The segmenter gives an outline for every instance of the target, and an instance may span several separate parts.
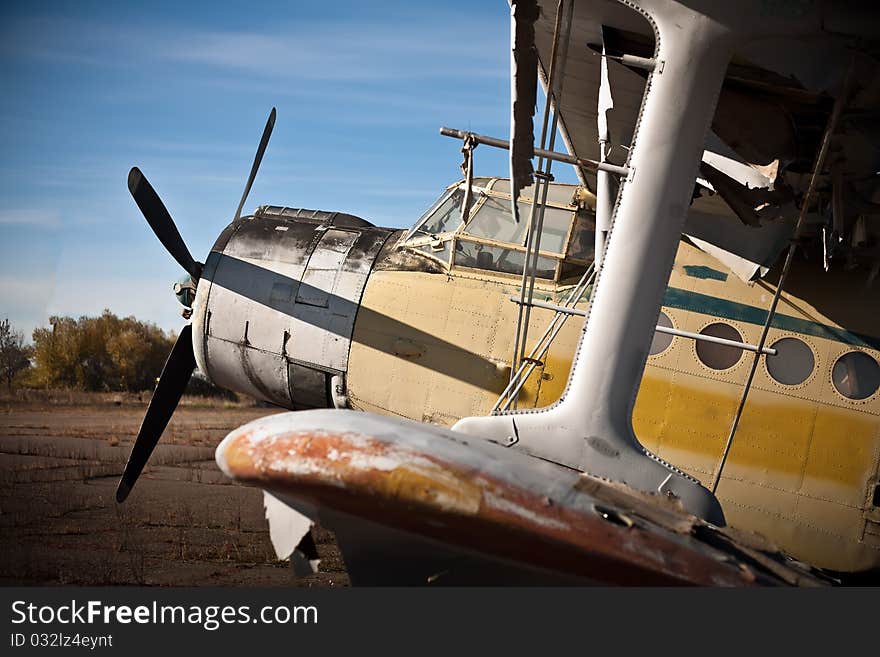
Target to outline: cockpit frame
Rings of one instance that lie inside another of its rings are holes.
[[[518,201],[522,210],[521,228],[515,226],[518,242],[495,239],[488,236],[472,234],[469,230],[486,204],[494,200],[508,208],[511,199],[508,180],[503,178],[474,178],[471,188],[473,199],[465,222],[460,219],[460,207],[467,185],[464,179],[450,185],[402,238],[398,247],[414,251],[437,262],[447,270],[477,271],[505,277],[520,277],[526,250],[525,245],[526,227],[533,199],[530,192],[534,187],[524,189]],[[545,284],[558,283],[580,275],[592,260],[592,254],[580,251],[575,256],[572,242],[578,232],[595,227],[595,197],[581,186],[559,183],[551,183],[551,193],[545,205],[545,235],[548,228],[547,212],[562,211],[569,213],[569,219],[558,251],[539,249],[537,280]],[[437,214],[452,199],[456,199],[445,212],[453,220],[445,222],[451,229],[428,233],[421,229],[425,224],[438,218]]]

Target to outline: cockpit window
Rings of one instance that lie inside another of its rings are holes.
[[[510,200],[488,197],[477,209],[475,214],[464,228],[464,232],[475,237],[483,237],[494,240],[521,245],[525,245],[526,231],[532,206],[531,201],[525,200],[518,202],[520,217],[519,223],[514,222],[510,212]],[[544,210],[542,235],[540,245],[541,250],[560,254],[564,253],[565,243],[573,217],[573,211],[546,206]]]
[[[566,184],[552,183],[548,190],[547,203],[551,205],[567,206],[571,204],[576,186]],[[509,196],[510,192],[509,179],[497,179],[492,190]],[[521,198],[532,199],[535,193],[535,185],[530,185],[521,190]]]
[[[573,213],[569,210],[563,210],[551,207],[544,208],[542,235],[540,245],[540,249],[546,251],[563,254],[565,250],[566,239],[573,219]]]
[[[515,223],[511,215],[511,206],[509,200],[491,197],[487,197],[465,228],[465,232],[476,237],[483,237],[498,241],[521,245],[524,244],[529,206],[522,202],[518,203],[520,215],[520,223]]]
[[[461,205],[464,194],[464,190],[456,189],[435,209],[429,213],[421,225],[413,231],[414,235],[422,234],[435,235],[454,231],[461,224]]]
[[[525,251],[477,243],[465,240],[457,240],[454,263],[461,266],[518,275],[522,273],[525,261]],[[555,274],[556,266],[556,260],[541,255],[537,260],[536,276],[540,278],[553,279]]]

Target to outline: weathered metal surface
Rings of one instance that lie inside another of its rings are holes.
[[[257,218],[270,217],[277,217],[287,219],[303,219],[317,222],[324,225],[345,228],[343,227],[366,228],[373,227],[373,224],[359,217],[346,213],[277,206],[267,206],[259,207],[253,216]]]
[[[509,359],[512,348],[512,332],[509,328],[516,317],[513,305],[504,301],[515,289],[515,281],[498,276],[471,274],[457,274],[450,277],[414,271],[377,270],[372,273],[363,298],[361,311],[356,322],[348,376],[349,397],[353,408],[398,415],[421,421],[449,425],[464,415],[487,413],[509,380]],[[562,390],[557,384],[564,381],[579,330],[575,322],[571,322],[551,348],[552,367],[548,368],[546,377],[536,376],[530,380],[519,400],[521,406],[551,403]],[[553,313],[539,309],[532,315],[530,330],[541,332]],[[539,283],[542,298],[561,301],[563,295]]]
[[[414,271],[437,274],[446,272],[448,268],[443,266],[437,261],[424,255],[420,252],[415,250],[399,248],[402,237],[406,235],[408,231],[402,230],[394,233],[386,242],[376,259],[374,266],[374,270],[407,271]]]
[[[375,258],[392,230],[377,228],[359,218],[343,214],[270,207],[260,209],[255,216],[236,221],[225,230],[208,259],[199,289],[199,305],[194,314],[195,350],[199,367],[218,385],[287,407],[303,408],[330,404],[326,388],[330,376],[346,372],[351,336],[363,289]],[[310,376],[299,382],[291,380],[290,373],[299,367]]]
[[[356,234],[347,230],[328,230],[315,247],[305,271],[297,296],[296,319],[291,330],[294,337],[288,352],[291,357],[303,362],[311,362],[342,373],[347,369],[348,355],[353,327],[364,286],[376,256],[391,231],[373,228]]]
[[[817,583],[807,574],[785,567],[776,555],[751,546],[747,548],[773,564],[774,572],[752,555],[728,547],[736,542],[659,495],[648,496],[482,441],[474,440],[437,427],[350,411],[310,411],[262,418],[231,433],[217,449],[217,462],[226,474],[238,480],[260,486],[276,495],[301,499],[308,504],[359,517],[399,530],[416,533],[450,545],[535,567],[614,584],[685,584],[730,586],[783,583]],[[725,552],[712,546],[711,542],[729,544]],[[713,539],[700,541],[698,533]]]

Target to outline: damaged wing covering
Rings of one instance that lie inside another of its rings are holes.
[[[306,516],[286,504],[281,500],[269,493],[264,491],[264,500],[265,516],[269,526],[270,539],[278,559],[282,561],[290,559],[296,575],[310,575],[316,573],[320,562],[311,534],[314,523]]]
[[[534,25],[540,13],[536,0],[511,0],[511,116],[510,139],[510,171],[512,199],[512,209],[515,219],[518,220],[517,200],[521,189],[531,185],[534,171],[532,161],[534,154],[534,132],[533,119],[537,98],[538,60],[535,44],[535,34]]]
[[[832,165],[819,173],[818,202],[808,210],[802,238],[819,252],[826,251],[826,270],[832,262],[869,272],[868,281],[880,271],[880,224],[875,217],[880,216],[880,150],[878,146],[880,95],[880,8],[877,3],[841,2],[802,3],[791,20],[809,21],[802,34],[760,37],[739,46],[730,62],[704,148],[698,183],[700,188],[691,206],[686,234],[703,250],[733,267],[737,275],[749,281],[768,272],[788,243],[781,237],[793,228],[834,103],[841,97],[845,107],[831,143]],[[646,71],[623,63],[622,56],[654,57],[655,46],[653,29],[643,14],[624,3],[610,0],[573,0],[572,46],[566,61],[566,95],[555,98],[562,134],[570,153],[581,159],[600,159],[602,125],[607,131],[607,160],[613,164],[624,164],[637,124],[647,76]],[[534,24],[535,48],[545,71],[552,57],[555,11],[548,2]],[[602,66],[614,98],[614,108],[601,118]],[[596,173],[583,169],[578,172],[591,191],[596,189]],[[844,89],[844,78],[849,68],[856,83],[848,95]],[[705,3],[709,11],[724,12],[725,3]],[[594,47],[579,47],[575,44],[603,44],[607,57]],[[758,2],[742,5],[759,10],[763,5]]]

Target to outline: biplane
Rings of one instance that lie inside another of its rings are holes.
[[[443,127],[442,134],[461,141],[462,174],[408,230],[382,228],[351,214],[269,205],[241,214],[276,119],[272,110],[235,218],[222,232],[202,265],[192,257],[158,196],[137,168],[129,174],[129,190],[158,237],[188,274],[175,287],[187,320],[157,386],[118,490],[120,503],[132,490],[195,368],[216,384],[292,410],[242,425],[217,446],[217,463],[229,477],[264,489],[272,540],[279,555],[307,569],[317,558],[309,530],[316,521],[334,531],[354,584],[542,583],[752,585],[874,581],[880,568],[880,241],[880,77],[880,8],[861,2],[714,2],[710,0],[515,0],[511,3],[511,134],[505,139]],[[509,149],[511,168],[507,177],[475,177],[472,167],[479,147]],[[552,165],[573,166],[580,184],[555,183]],[[547,98],[535,145],[537,84]]]

